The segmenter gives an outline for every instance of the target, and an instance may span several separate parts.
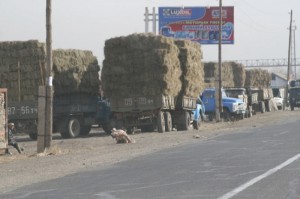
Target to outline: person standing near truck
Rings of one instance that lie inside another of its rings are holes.
[[[14,140],[14,135],[13,133],[15,129],[14,123],[9,123],[8,126],[8,145],[10,145],[14,147],[19,153],[19,154],[23,153],[21,152],[24,151],[24,148],[19,146],[19,145],[15,139]],[[7,152],[9,154],[11,154],[8,149]]]

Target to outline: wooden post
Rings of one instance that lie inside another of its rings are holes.
[[[45,149],[45,120],[46,112],[45,108],[46,102],[46,93],[45,86],[39,86],[38,99],[38,123],[37,142],[37,153],[43,153]]]
[[[46,142],[45,146],[46,148],[50,148],[51,147],[52,135],[52,122],[53,118],[52,117],[53,113],[52,108],[52,101],[53,97],[52,92],[52,64],[53,66],[52,59],[52,26],[51,22],[52,6],[52,0],[47,0],[46,17],[46,23],[47,35],[46,39],[47,59],[47,75],[46,96],[46,121],[45,125],[46,129],[46,137],[45,142]]]

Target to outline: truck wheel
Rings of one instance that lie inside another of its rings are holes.
[[[158,132],[162,133],[165,132],[165,122],[164,115],[162,111],[159,111],[157,115],[157,124]]]
[[[231,114],[225,107],[223,110],[223,113],[222,113],[224,121],[231,121],[232,119],[231,118]]]
[[[29,137],[33,140],[37,140],[37,133],[29,133]]]
[[[272,109],[270,100],[269,100],[267,101],[266,102],[266,110],[267,112],[271,112]]]
[[[172,131],[172,118],[170,112],[166,112],[164,113],[165,125],[165,131],[168,132]]]
[[[252,106],[249,106],[249,109],[248,112],[249,110],[248,117],[251,118],[253,114],[252,111],[253,111]]]
[[[81,126],[79,121],[77,120],[79,119],[73,118],[69,120],[68,125],[68,133],[70,138],[73,138],[78,137],[78,136],[80,133]]]
[[[86,126],[82,126],[82,128],[80,130],[80,135],[86,136],[90,133],[91,127],[92,126],[88,125]]]
[[[294,107],[295,106],[291,105],[291,111],[294,111]]]
[[[182,130],[187,131],[185,130],[189,130],[189,127],[191,122],[189,113],[186,111],[184,113],[184,118],[183,122],[185,123],[182,123]]]
[[[210,114],[208,115],[209,121],[213,121],[214,117],[214,115],[212,114]]]
[[[194,120],[193,123],[193,127],[195,130],[199,130],[201,125],[201,117],[200,115],[197,121]]]
[[[259,101],[259,105],[261,113],[265,113],[265,104],[262,100],[260,103]]]

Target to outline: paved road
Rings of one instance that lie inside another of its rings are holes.
[[[32,185],[1,195],[0,198],[49,199],[173,199],[288,199],[300,199],[300,118],[287,118],[285,122],[273,124],[273,126],[255,127],[236,133],[219,137],[214,139],[165,150],[117,164],[107,168],[100,168],[82,172],[62,178]]]

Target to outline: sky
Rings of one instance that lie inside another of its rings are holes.
[[[201,7],[219,6],[219,0],[185,0],[183,1],[175,0],[110,0],[106,1],[102,0],[52,0],[52,30],[53,48],[90,50],[98,59],[100,66],[104,58],[103,48],[104,50],[105,40],[116,37],[145,32],[144,14],[147,6],[152,13],[153,6],[158,11],[158,7],[188,6]],[[296,55],[300,53],[300,0],[222,0],[223,6],[234,6],[234,28],[235,40],[233,45],[222,45],[222,60],[229,60],[275,59],[288,58],[288,51],[290,15],[291,9],[293,12],[293,24],[296,28],[295,36],[296,50]],[[46,0],[0,0],[0,41],[15,41],[38,40],[41,42],[46,42]],[[202,45],[203,57],[203,61],[213,61],[218,60],[218,45]]]

